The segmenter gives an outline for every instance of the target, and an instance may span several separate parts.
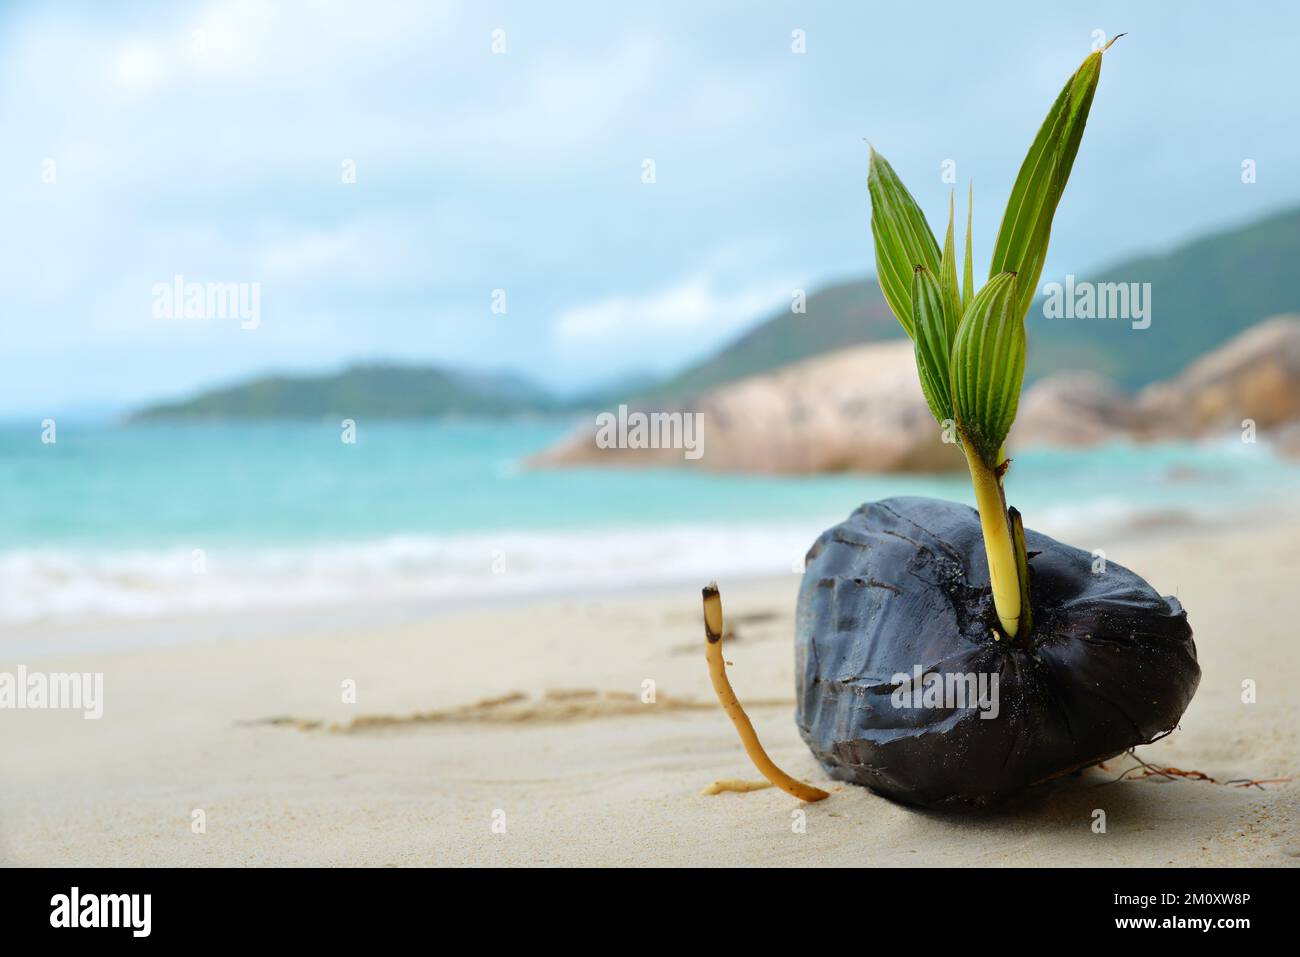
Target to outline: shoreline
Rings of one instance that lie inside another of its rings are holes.
[[[217,608],[180,609],[157,615],[96,615],[5,622],[0,640],[0,661],[74,653],[140,649],[224,638],[259,636],[373,626],[390,628],[467,613],[597,599],[615,600],[652,592],[668,595],[697,589],[713,577],[745,584],[799,580],[792,563],[789,573],[717,572],[662,574],[650,580],[602,581],[590,585],[571,580],[537,587],[442,596],[403,594],[351,595],[322,603],[296,600],[279,603],[252,603],[241,609]],[[1242,509],[1209,517],[1192,515],[1183,510],[1153,510],[1086,529],[1077,525],[1058,530],[1046,524],[1045,534],[1081,548],[1103,547],[1109,560],[1124,565],[1126,552],[1210,534],[1229,534],[1265,531],[1281,525],[1300,526],[1300,505],[1283,504],[1276,507]],[[700,537],[726,535],[726,527],[703,530]],[[817,533],[807,535],[807,547],[811,547]],[[737,526],[739,538],[751,526]],[[627,531],[634,538],[638,530]]]

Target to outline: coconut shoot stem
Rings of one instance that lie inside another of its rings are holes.
[[[963,446],[972,480],[989,568],[990,578],[996,612],[1003,631],[1010,638],[1015,638],[1019,632],[1023,602],[1027,602],[1028,595],[1022,595],[1014,545],[1000,476],[982,461],[969,442],[964,442]]]

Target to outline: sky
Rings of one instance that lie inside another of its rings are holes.
[[[1044,281],[1178,243],[1300,203],[1300,145],[1294,51],[1300,46],[1300,10],[1288,3],[975,3],[929,4],[834,3],[664,4],[389,2],[10,3],[0,7],[0,201],[4,338],[0,356],[0,417],[110,413],[264,373],[332,370],[352,361],[385,360],[519,372],[566,394],[696,361],[791,302],[792,291],[872,274],[866,140],[891,161],[939,231],[945,223],[950,169],[961,194],[974,181],[976,266],[985,265],[1012,179],[1052,99],[1098,38],[1129,31],[1107,54],[1087,133],[1056,221]],[[240,283],[257,291],[257,320],[160,314],[161,292],[179,275],[188,283]],[[1257,181],[1242,183],[1243,161],[1254,160]]]

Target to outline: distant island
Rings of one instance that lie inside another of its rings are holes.
[[[312,418],[335,415],[398,418],[418,418],[452,416],[507,416],[560,410],[560,405],[552,396],[522,377],[509,374],[487,374],[384,363],[354,365],[334,374],[267,376],[242,384],[210,391],[187,400],[150,406],[133,413],[130,422],[176,419]]]
[[[677,406],[714,388],[812,357],[860,345],[901,339],[904,333],[886,305],[874,277],[830,286],[809,296],[803,314],[782,309],[705,360],[660,381],[640,380],[580,397],[561,399],[524,376],[385,363],[359,364],[334,373],[268,376],[206,392],[185,400],[156,404],[133,413],[130,421],[323,417],[332,415],[407,418],[557,414],[633,401],[644,407]],[[1147,284],[1150,326],[1138,329],[1124,319],[1048,318],[1042,298],[1030,309],[1028,383],[1068,369],[1089,368],[1125,389],[1139,389],[1171,376],[1267,316],[1300,312],[1300,288],[1292,280],[1295,262],[1300,261],[1300,208],[1193,241],[1165,255],[1135,258],[1078,278],[1082,286]],[[1073,289],[1076,277],[1043,275],[1043,283]]]

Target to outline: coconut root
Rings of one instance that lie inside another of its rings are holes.
[[[719,779],[700,792],[705,795],[715,795],[726,792],[746,793],[773,787],[772,782],[766,780],[756,781],[740,779]]]
[[[722,653],[723,618],[720,597],[716,583],[710,583],[703,591],[706,658],[712,683],[720,702],[738,732],[746,752],[755,766],[772,785],[805,802],[817,802],[829,796],[827,792],[793,778],[780,769],[765,752],[747,715],[737,698],[726,675],[726,665]],[[721,790],[739,790],[731,787],[719,787],[733,782],[719,782],[714,786]]]

